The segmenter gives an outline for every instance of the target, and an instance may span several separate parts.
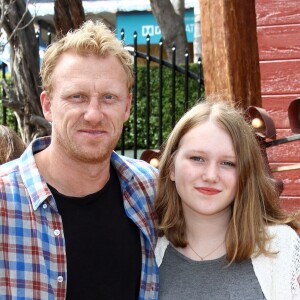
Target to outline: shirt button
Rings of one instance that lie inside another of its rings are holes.
[[[56,229],[55,231],[54,229],[54,234],[55,236],[59,236],[60,234],[60,230]]]
[[[47,208],[47,204],[45,202],[43,205],[44,210],[45,209]]]
[[[63,276],[58,276],[57,281],[59,282],[63,282],[64,279]]]

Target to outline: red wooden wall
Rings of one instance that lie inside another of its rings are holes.
[[[290,101],[300,97],[300,0],[256,0],[257,29],[260,63],[262,98],[262,105],[269,113],[273,119],[277,130],[277,137],[279,138],[293,134],[290,129],[287,111]],[[298,170],[279,172],[273,173],[276,178],[283,180],[284,186],[284,190],[281,197],[283,207],[289,209],[300,208],[300,169]],[[296,141],[267,149],[268,156],[271,167],[296,163],[300,163],[300,141]]]

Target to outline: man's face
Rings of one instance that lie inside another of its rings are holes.
[[[126,73],[118,59],[112,56],[101,58],[94,55],[83,56],[72,52],[66,52],[60,57],[53,74],[53,91],[50,96],[44,91],[41,95],[41,100],[45,118],[52,123],[52,142],[51,146],[62,155],[66,155],[75,160],[92,163],[101,162],[109,158],[118,141],[122,132],[123,124],[129,118],[132,95],[128,90]]]

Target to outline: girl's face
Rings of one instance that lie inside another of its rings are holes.
[[[182,205],[185,218],[218,215],[228,215],[231,211],[230,207],[236,194],[237,186],[237,180],[236,157],[232,140],[228,133],[212,121],[205,121],[205,122],[193,128],[183,136],[179,144],[178,151],[174,160],[174,166],[170,173],[171,180],[174,181],[179,195],[182,201]]]

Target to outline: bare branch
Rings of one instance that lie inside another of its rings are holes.
[[[4,26],[2,25],[4,22],[4,18],[6,14],[5,5],[3,0],[1,2],[1,9],[0,24],[0,29]]]
[[[52,131],[51,130],[51,126],[49,122],[44,118],[36,115],[32,115],[30,118],[30,123],[36,125],[38,127],[40,127],[44,129],[48,132]]]
[[[5,4],[5,1],[3,0],[1,0],[1,11],[0,24],[0,28],[2,28],[3,27],[4,19],[8,13],[8,12],[10,9],[12,5],[13,4],[14,4],[16,0],[12,0],[8,5]],[[7,7],[5,10],[6,5],[7,6]]]
[[[12,38],[17,30],[21,30],[25,28],[31,24],[34,19],[34,17],[32,17],[30,21],[25,25],[22,27],[20,27],[20,26],[23,21],[25,17],[28,12],[28,0],[26,0],[26,7],[24,12],[17,25],[14,29],[11,34],[7,39],[6,45],[8,42],[9,44],[9,42]]]

